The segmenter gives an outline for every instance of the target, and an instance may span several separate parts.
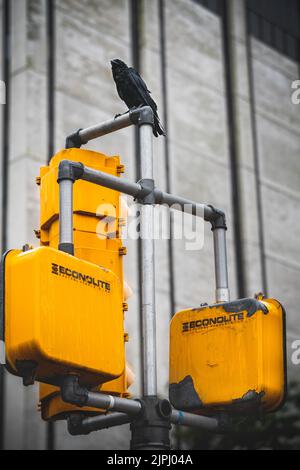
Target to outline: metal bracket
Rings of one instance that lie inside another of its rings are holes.
[[[138,182],[138,183],[141,187],[142,188],[138,196],[137,200],[140,204],[147,205],[154,205],[156,204],[155,183],[153,179],[143,179],[139,181]]]
[[[146,124],[154,126],[154,113],[151,107],[150,106],[146,106],[136,110],[140,113],[138,113],[138,118],[137,122],[138,126],[140,126]]]
[[[216,230],[217,229],[222,229],[227,230],[226,217],[224,212],[218,209],[217,209],[211,205],[207,205],[213,210],[213,215],[210,221],[212,226],[212,231]]]
[[[61,381],[61,395],[64,402],[72,404],[77,406],[82,407],[86,405],[88,400],[88,390],[85,388],[79,385],[79,381],[78,377],[74,376],[65,376]]]
[[[132,437],[131,444],[131,450],[149,450],[151,449],[170,450],[170,443],[169,432],[171,428],[171,418],[172,408],[168,400],[161,400],[154,396],[145,397],[140,401],[142,405],[142,414],[135,419],[131,424]]]
[[[84,415],[80,413],[70,413],[67,420],[69,434],[73,436],[85,435],[89,435],[91,431],[86,430],[83,425],[83,420],[85,419],[85,415]]]
[[[81,140],[80,132],[84,129],[80,128],[75,132],[68,136],[67,135],[65,147],[66,149],[75,148],[82,148],[80,147],[88,142],[82,142],[82,138]]]
[[[64,160],[60,162],[58,173],[58,183],[59,183],[64,180],[69,180],[73,182],[77,180],[82,178],[84,171],[84,165],[81,163],[73,162],[66,160]]]

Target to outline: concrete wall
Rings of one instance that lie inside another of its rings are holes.
[[[32,1],[14,0],[11,4],[11,33],[12,47],[10,76],[11,100],[11,110],[9,148],[9,183],[8,206],[8,249],[15,247],[21,247],[26,243],[36,243],[33,230],[39,226],[38,208],[39,204],[39,193],[35,183],[35,178],[39,173],[39,167],[45,163],[47,158],[46,111],[46,52],[45,29],[45,13],[43,1]],[[25,389],[21,386],[21,380],[6,374],[5,393],[5,416],[6,420],[5,435],[6,449],[16,449],[45,448],[45,424],[41,422],[37,410],[38,397],[37,386]]]
[[[232,298],[237,297],[235,262],[231,176],[220,18],[191,0],[165,0],[166,44],[170,165],[172,191],[183,196],[222,207],[228,216],[228,241],[230,282]],[[289,101],[290,81],[297,78],[296,65],[257,41],[252,41],[257,125],[259,140],[259,162],[261,178],[269,293],[286,304],[289,317],[289,337],[300,335],[296,306],[300,261],[297,246],[299,183],[299,109]],[[62,149],[67,134],[80,127],[85,127],[106,119],[126,108],[118,98],[111,76],[109,60],[118,57],[130,63],[132,59],[129,0],[58,0],[56,14],[55,150]],[[47,161],[47,58],[45,0],[12,0],[12,64],[11,77],[12,99],[10,136],[9,247],[20,247],[26,242],[35,243],[33,231],[38,225],[38,191],[34,183],[40,167]],[[231,52],[234,70],[234,96],[236,119],[236,142],[241,204],[245,217],[241,228],[245,257],[247,294],[252,295],[262,289],[261,250],[259,240],[255,167],[244,4],[241,0],[231,0]],[[214,281],[211,227],[205,226],[203,249],[188,252],[184,241],[174,242],[175,287],[176,310],[214,300]],[[36,388],[23,389],[20,380],[6,376],[6,448],[45,448],[45,426],[36,410],[38,398]],[[141,71],[158,104],[162,116],[161,53],[159,22],[159,0],[143,1],[140,29],[141,39]],[[166,396],[168,377],[168,327],[170,315],[170,291],[167,241],[156,241],[157,264],[156,269],[157,318],[158,332],[159,393]],[[137,396],[140,392],[140,368],[137,249],[135,242],[128,241],[128,256],[125,261],[127,279],[136,292],[130,301],[125,324],[131,338],[126,351],[138,377],[132,391]],[[130,439],[128,426],[77,438],[68,436],[65,423],[56,424],[56,447],[60,449],[126,449]],[[110,155],[120,154],[126,167],[126,178],[135,179],[135,155],[133,130],[125,130],[92,143],[88,147]],[[156,139],[155,144],[155,177],[160,188],[166,189],[165,153],[163,139]],[[272,210],[276,215],[266,221],[266,215]]]
[[[268,286],[268,290],[285,305],[287,316],[288,340],[288,358],[291,354],[291,342],[300,337],[300,325],[298,311],[298,300],[297,293],[300,287],[300,252],[299,247],[300,193],[300,162],[299,158],[300,150],[300,107],[291,102],[291,83],[299,77],[299,65],[266,46],[253,38],[252,44],[256,118],[257,124],[263,212]],[[299,374],[299,370],[289,362],[291,376]]]

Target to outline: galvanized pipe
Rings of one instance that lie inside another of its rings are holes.
[[[133,420],[127,414],[123,413],[119,413],[115,412],[110,414],[84,418],[82,421],[80,428],[83,433],[88,432],[99,431],[99,430],[113,427],[130,423]]]
[[[229,302],[230,298],[228,279],[227,255],[226,238],[226,230],[223,228],[218,228],[213,231],[214,245],[215,270],[216,288],[216,303]]]
[[[106,187],[110,189],[118,191],[136,198],[141,194],[142,188],[140,184],[132,182],[126,179],[117,177],[104,172],[83,166],[83,175],[79,178],[88,182]],[[163,192],[156,188],[154,189],[155,203],[160,205],[165,204],[176,210],[183,211],[199,217],[203,218],[207,221],[213,221],[216,216],[215,212],[212,207],[204,204],[197,203],[189,199]],[[153,174],[152,166],[148,167],[145,163],[145,168],[142,168],[143,174]],[[151,147],[146,147],[143,151],[148,152]],[[140,129],[144,132],[143,128],[147,126],[143,125]],[[71,165],[73,162],[69,161]]]
[[[91,140],[98,138],[113,132],[129,127],[137,122],[140,111],[139,109],[135,110],[132,110],[125,114],[118,116],[113,119],[108,120],[99,124],[79,131],[79,136],[82,144],[87,144]]]
[[[69,245],[73,245],[73,181],[66,179],[59,182],[60,203],[59,224],[59,242],[60,246]]]
[[[102,409],[110,411],[116,411],[130,415],[136,416],[141,412],[142,406],[140,402],[132,400],[99,393],[95,392],[88,392],[86,406]]]
[[[156,322],[155,299],[154,259],[154,242],[153,238],[154,210],[153,206],[145,205],[141,207],[141,245],[142,257],[141,261],[142,269],[142,327],[143,359],[143,384],[144,396],[153,396],[157,394],[157,377],[156,354]]]
[[[153,129],[152,125],[148,124],[144,124],[139,127],[140,137],[140,150],[141,154],[140,156],[141,174],[143,179],[153,179]]]
[[[140,184],[131,182],[125,179],[122,179],[118,177],[84,166],[84,170],[81,179],[97,185],[100,185],[110,189],[124,193],[131,196],[135,198],[140,193],[142,189]]]
[[[148,205],[141,205],[141,221],[140,225],[141,229],[141,239],[142,303],[142,335],[143,357],[143,396],[157,396],[157,379],[156,324],[155,292],[154,229],[154,206],[150,204]],[[147,123],[140,126],[141,170],[142,179],[153,179],[153,129],[152,125]]]
[[[207,221],[213,220],[214,216],[215,216],[214,212],[212,208],[206,205],[197,203],[191,200],[178,196],[156,190],[157,195],[158,203],[165,204],[171,208],[180,211],[185,212],[198,217],[203,218]]]
[[[219,421],[215,418],[207,417],[181,411],[176,410],[172,410],[171,419],[171,424],[195,427],[211,432],[217,432],[220,428]]]

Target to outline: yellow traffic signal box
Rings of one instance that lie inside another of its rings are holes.
[[[273,299],[266,299],[261,296],[257,299],[246,299],[178,312],[171,321],[170,338],[170,383],[169,394],[172,405],[177,409],[202,414],[223,410],[245,413],[259,409],[270,411],[276,410],[284,401],[286,384],[285,333],[285,312],[280,303]]]
[[[124,167],[120,163],[120,157],[108,157],[100,153],[89,150],[73,148],[61,151],[52,158],[49,166],[41,168],[39,177],[37,181],[40,186],[40,218],[41,240],[43,244],[51,244],[52,238],[50,231],[53,222],[59,220],[59,186],[57,183],[59,163],[63,160],[69,160],[82,163],[86,166],[118,177],[124,171]],[[74,217],[74,229],[86,232],[96,232],[96,227],[100,228],[99,221],[103,218],[108,222],[104,228],[104,235],[118,230],[116,223],[120,216],[120,193],[102,186],[92,184],[86,181],[78,180],[74,185],[73,195],[74,199],[73,205]],[[86,217],[80,218],[81,215]]]
[[[7,362],[12,372],[25,378],[28,383],[33,379],[52,384],[59,384],[60,377],[71,373],[79,376],[82,384],[93,386],[118,378],[123,373],[125,368],[123,284],[113,272],[97,265],[74,257],[49,247],[40,247],[26,252],[12,251],[6,255],[3,269],[5,282],[4,289],[5,335]]]
[[[73,185],[74,202],[73,206],[74,246],[74,253],[76,257],[99,265],[114,272],[123,284],[123,257],[126,253],[121,237],[121,227],[124,222],[124,212],[121,202],[121,193],[80,180]],[[37,232],[42,246],[49,246],[57,249],[59,245],[59,186],[57,182],[58,168],[61,161],[66,159],[82,163],[86,166],[119,177],[124,171],[124,167],[117,156],[111,157],[90,150],[74,148],[58,152],[51,160],[49,166],[41,168],[37,181],[40,187],[40,228]]]

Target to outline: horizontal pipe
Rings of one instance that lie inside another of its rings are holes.
[[[91,183],[103,186],[113,190],[119,191],[137,199],[145,197],[145,190],[142,186],[142,181],[138,183],[131,182],[128,180],[114,176],[104,172],[87,167],[82,164],[81,174],[74,179],[81,179]],[[225,217],[222,212],[208,205],[196,203],[196,202],[185,198],[160,191],[157,187],[154,190],[154,196],[155,204],[165,204],[174,209],[185,212],[204,219],[213,223],[220,218],[223,219],[225,225]],[[69,161],[70,166],[76,167],[76,171],[78,171],[78,163]],[[64,161],[63,163],[65,166],[68,161]]]
[[[110,189],[122,192],[136,198],[142,190],[141,185],[137,183],[133,183],[127,180],[119,178],[109,174],[86,167],[84,167],[84,171],[81,179],[97,185],[101,185]]]
[[[191,200],[185,198],[156,190],[157,196],[157,203],[161,204],[165,204],[172,208],[172,207],[176,210],[180,210],[198,217],[203,218],[207,221],[215,220],[214,219],[216,215],[214,210],[210,207],[206,205],[197,203]],[[178,205],[178,208],[174,207]]]
[[[88,417],[78,420],[78,416],[74,421],[70,416],[69,423],[69,431],[74,435],[85,435],[97,431],[127,424],[133,422],[134,418],[125,413],[115,412],[103,415]],[[222,430],[218,419],[193,414],[175,410],[172,410],[170,420],[171,424],[195,427],[202,429],[208,432],[217,433],[224,433],[225,428]]]
[[[74,421],[70,416],[69,423],[69,427],[71,434],[77,435],[81,435],[117,426],[128,424],[133,422],[134,418],[126,413],[118,412],[83,418],[79,421],[77,415]],[[226,429],[226,425],[224,420],[223,429],[219,420],[216,418],[206,417],[172,409],[170,420],[171,424],[196,427],[212,433],[224,433]]]
[[[110,414],[84,418],[81,423],[80,427],[83,433],[96,431],[113,427],[130,423],[133,420],[127,414],[123,413],[116,413],[118,412]]]
[[[82,144],[87,144],[91,140],[101,137],[108,134],[128,127],[137,123],[137,120],[141,110],[132,110],[127,113],[106,121],[99,124],[79,131],[79,137]]]
[[[207,221],[211,221],[216,218],[216,214],[213,208],[204,204],[200,204],[185,198],[163,192],[156,188],[154,191],[156,204],[165,204],[171,208],[178,210],[184,211],[193,215],[203,218]],[[84,171],[81,179],[95,184],[104,186],[111,189],[116,190],[136,198],[138,198],[142,191],[142,186],[138,183],[134,183],[127,180],[116,177],[103,172],[86,167],[84,167]]]
[[[126,413],[129,415],[136,416],[141,413],[142,407],[141,403],[137,401],[132,400],[99,393],[95,392],[88,392],[87,396],[86,405],[91,407],[108,410],[121,412],[122,413]]]
[[[173,409],[171,415],[171,423],[173,424],[200,428],[207,431],[212,432],[216,432],[220,431],[220,425],[218,419],[209,417],[202,416],[194,414],[176,410]]]

